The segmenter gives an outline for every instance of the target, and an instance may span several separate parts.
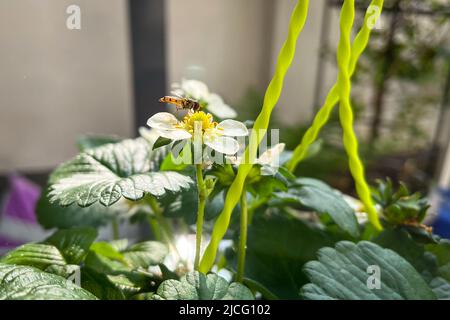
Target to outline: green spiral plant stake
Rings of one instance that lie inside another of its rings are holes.
[[[349,99],[350,91],[350,79],[356,68],[357,61],[367,45],[373,25],[380,16],[384,1],[382,0],[373,0],[369,6],[366,13],[363,25],[356,37],[350,49],[350,33],[354,18],[354,1],[344,3],[341,14],[341,29],[340,50],[338,50],[338,60],[340,75],[337,83],[332,88],[327,96],[324,104],[317,114],[312,125],[304,135],[301,142],[294,151],[291,161],[288,164],[288,168],[291,172],[294,171],[299,162],[304,159],[309,146],[315,141],[320,130],[328,120],[331,112],[336,104],[341,98],[341,108],[340,112],[341,122],[344,129],[344,144],[350,159],[350,169],[355,181],[358,194],[365,206],[368,214],[369,220],[374,227],[379,230],[382,228],[376,211],[372,203],[370,192],[364,177],[364,169],[358,155],[358,150],[357,141],[353,129],[353,115]],[[342,94],[346,94],[347,101],[342,102]],[[342,89],[342,82],[346,83]],[[341,33],[344,31],[349,34]]]
[[[292,172],[304,158],[310,145],[316,140],[319,132],[328,120],[331,112],[339,100],[339,94],[337,84],[334,84],[327,96],[324,104],[315,117],[312,125],[303,136],[300,144],[295,149],[292,158],[287,165],[288,169]],[[352,76],[356,68],[359,58],[367,46],[373,26],[380,15],[383,7],[384,0],[373,0],[367,9],[363,24],[360,30],[356,36],[351,49],[349,72],[350,76]]]
[[[244,188],[245,180],[251,169],[257,154],[257,148],[264,135],[260,133],[267,130],[272,110],[277,102],[281,93],[284,77],[292,61],[294,56],[297,39],[305,23],[307,15],[309,0],[299,0],[291,16],[289,27],[288,36],[280,52],[277,63],[274,75],[266,91],[262,109],[255,121],[250,139],[249,144],[244,153],[243,162],[240,166],[237,174],[227,193],[223,210],[215,222],[210,242],[204,253],[200,264],[199,271],[205,273],[209,271],[214,263],[218,247],[228,228],[230,221],[232,211],[239,201]]]
[[[354,0],[345,0],[341,11],[340,26],[340,30],[341,34],[338,46],[337,57],[339,71],[337,85],[340,98],[340,102],[339,113],[341,124],[343,128],[343,138],[344,146],[349,158],[349,163],[350,171],[355,180],[356,190],[361,200],[364,204],[368,215],[369,220],[376,229],[381,230],[382,228],[378,218],[377,212],[372,202],[370,191],[364,176],[364,168],[358,154],[358,143],[353,128],[353,114],[350,99],[351,84],[349,70],[351,46],[350,41],[350,35],[352,26],[354,19]]]

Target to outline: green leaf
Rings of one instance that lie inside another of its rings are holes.
[[[277,172],[273,175],[267,175],[259,176],[258,181],[248,183],[247,187],[250,192],[256,196],[263,197],[268,197],[272,196],[275,191],[283,191],[287,190],[287,179],[283,175]]]
[[[430,244],[426,246],[427,250],[427,251],[431,252],[437,257],[439,264],[439,265],[443,266],[449,264],[450,264],[450,241],[448,240],[442,240],[437,244]]]
[[[77,140],[77,145],[80,151],[84,151],[88,149],[95,148],[106,144],[119,142],[121,139],[117,137],[113,136],[99,136],[83,135],[85,136],[80,136]]]
[[[224,186],[230,186],[232,183],[236,175],[236,171],[235,173],[234,168],[231,164],[225,164],[221,165],[217,164],[213,164],[211,169],[206,172],[207,175],[211,175],[216,177],[217,178],[219,183]]]
[[[57,204],[51,204],[45,191],[37,203],[36,212],[38,221],[44,228],[49,229],[55,228],[66,229],[74,227],[84,227],[88,226],[93,227],[98,227],[106,225],[112,221],[118,215],[126,212],[127,208],[120,203],[107,207],[97,203],[85,208],[80,207],[76,204],[74,204],[64,207]]]
[[[126,239],[121,240],[117,240],[110,243],[104,242],[98,242],[93,244],[90,249],[91,251],[88,258],[87,264],[93,264],[99,266],[104,265],[99,269],[108,270],[113,272],[119,270],[127,270],[129,271],[141,268],[146,269],[150,266],[155,266],[161,264],[169,252],[166,245],[160,242],[154,241],[149,241],[137,243],[129,247]]]
[[[298,178],[287,192],[278,192],[274,194],[282,202],[275,200],[274,205],[282,204],[296,204],[300,206],[314,211],[320,214],[328,214],[333,221],[343,230],[349,233],[351,236],[356,237],[359,235],[359,226],[353,209],[349,206],[338,192],[319,180],[307,178]]]
[[[418,243],[424,244],[438,244],[442,240],[439,236],[434,234],[428,229],[424,228],[424,225],[403,225],[399,226],[396,226],[405,230],[411,235],[412,239]]]
[[[387,228],[375,238],[373,242],[387,249],[393,250],[405,259],[422,275],[427,274],[432,276],[437,274],[437,263],[435,257],[430,253],[425,251],[425,246],[420,243],[417,243],[407,231],[403,228],[398,227],[396,228]]]
[[[44,269],[51,265],[58,265],[63,266],[67,264],[60,252],[56,247],[52,245],[32,243],[28,243],[17,248],[11,251],[4,256],[0,261],[1,263],[6,264],[26,265],[35,267],[40,269]]]
[[[407,227],[386,228],[374,241],[376,243],[386,248],[393,250],[407,260],[422,276],[439,299],[446,299],[450,298],[450,283],[447,281],[450,280],[450,247],[445,240],[435,244],[424,245],[421,238],[416,238],[416,229],[411,229]]]
[[[162,243],[154,241],[148,241],[135,244],[130,247],[122,252],[124,257],[132,267],[139,268],[137,267],[147,268],[153,265],[157,265],[163,262],[164,258],[168,255],[168,250],[167,246]]]
[[[116,249],[113,245],[107,242],[97,242],[93,244],[92,244],[90,248],[91,251],[97,254],[105,257],[111,259],[123,262],[125,262],[125,258],[123,254]]]
[[[104,296],[107,292],[101,289],[101,284],[106,282],[116,290],[120,291],[124,297],[129,297],[143,290],[150,291],[155,289],[154,284],[160,282],[160,279],[156,279],[152,273],[144,269],[145,266],[153,265],[156,260],[161,261],[161,254],[162,244],[152,243],[145,243],[138,244],[126,249],[123,253],[116,250],[118,248],[122,248],[126,245],[126,241],[114,241],[113,244],[106,243],[94,244],[85,261],[85,269],[95,278],[91,284],[93,292],[99,292],[98,296]]]
[[[250,290],[244,286],[238,283],[233,283],[229,284],[226,280],[217,275],[212,273],[205,275],[196,271],[187,274],[179,280],[165,280],[159,287],[156,294],[151,298],[155,300],[228,300],[232,299],[237,300],[253,300],[254,298]]]
[[[152,148],[153,150],[167,145],[171,143],[173,141],[170,139],[159,136],[157,139],[154,143]]]
[[[87,267],[83,267],[81,270],[81,283],[82,287],[90,292],[100,299],[107,300],[123,300],[126,298],[123,292],[110,282],[106,275],[95,271]]]
[[[126,296],[134,295],[140,291],[142,287],[139,284],[132,280],[124,274],[119,274],[117,275],[106,275],[107,279],[109,280],[111,284],[119,290]]]
[[[69,264],[65,265],[57,265],[53,264],[42,270],[48,273],[55,274],[67,279],[71,276],[74,276],[76,272],[80,271],[80,266],[78,265]]]
[[[299,219],[275,214],[272,209],[271,214],[266,216],[255,216],[248,230],[245,277],[262,285],[275,296],[281,299],[299,299],[298,293],[301,287],[309,281],[301,270],[304,264],[309,261],[315,259],[317,251],[322,247],[333,245],[336,240],[315,226],[310,225]],[[227,258],[231,262],[236,263],[236,255]],[[226,254],[231,255],[230,250]]]
[[[59,249],[66,261],[70,264],[78,264],[82,262],[86,255],[91,245],[97,237],[97,231],[92,228],[75,228],[63,230],[59,230],[49,237],[44,242],[52,245]]]
[[[185,161],[192,158],[191,144],[184,140],[177,140],[179,141],[174,141],[170,148],[166,147],[168,151],[165,157],[160,166],[160,171],[181,171],[187,168],[189,161]]]
[[[145,274],[137,272],[125,272],[121,273],[115,274],[110,274],[106,275],[111,284],[118,289],[127,297],[134,295],[142,290],[147,290],[151,289],[150,285],[153,280],[152,278]]]
[[[159,264],[159,267],[161,271],[162,277],[162,278],[166,280],[171,279],[179,280],[179,275],[174,271],[170,270],[167,266],[163,264]]]
[[[131,297],[131,300],[152,300],[152,298],[154,294],[154,292],[144,292],[135,295]]]
[[[163,207],[164,216],[171,218],[175,218],[182,217],[187,224],[194,224],[196,220],[197,215],[198,195],[196,188],[194,187],[176,194],[170,194],[162,198],[160,202]]]
[[[85,260],[85,266],[94,271],[101,274],[117,274],[123,272],[127,272],[131,271],[131,268],[122,262],[105,256],[100,254],[93,251],[90,251],[87,256]]]
[[[430,282],[429,285],[439,300],[449,300],[450,298],[450,286],[449,282],[444,279],[440,277],[435,277],[437,278],[433,278]]]
[[[443,278],[450,283],[450,240],[442,240],[437,244],[430,244],[425,246],[426,250],[431,253],[436,257],[438,266],[437,267],[437,275]]]
[[[62,277],[44,272],[32,267],[12,265],[0,264],[0,300],[86,300],[92,300],[97,298],[85,290],[68,281]]]
[[[152,151],[147,141],[142,138],[132,140],[125,140],[119,143],[105,145],[94,149],[90,149],[58,167],[50,177],[50,188],[49,197],[51,202],[58,202],[62,207],[76,203],[83,208],[98,202],[106,206],[111,206],[123,197],[135,201],[142,199],[146,193],[156,196],[163,196],[167,191],[178,192],[184,188],[188,188],[192,182],[190,178],[179,173],[170,171],[156,172],[159,168],[159,163],[154,159],[161,157],[161,152]]]
[[[198,198],[198,193],[197,188],[193,187],[183,191],[174,195],[169,195],[161,199],[161,203],[164,208],[164,215],[167,217],[183,217],[187,224],[194,224],[197,218]],[[205,219],[210,220],[218,216],[223,208],[225,195],[223,191],[216,194],[211,195],[207,198],[205,206]]]
[[[243,283],[254,292],[259,292],[264,300],[278,300],[280,299],[263,285],[260,283],[254,280],[246,278],[244,278]]]
[[[372,190],[372,195],[375,201],[382,207],[383,215],[388,222],[394,225],[400,225],[406,222],[409,224],[414,223],[419,224],[425,218],[427,210],[430,206],[427,199],[423,197],[418,193],[411,194],[403,183],[400,183],[398,190],[394,190],[392,182],[389,178],[385,181],[379,180],[377,182],[377,187]]]
[[[301,294],[307,299],[317,300],[326,299],[367,300],[430,299],[436,299],[435,294],[419,274],[407,261],[392,250],[385,249],[371,242],[363,241],[356,244],[346,241],[341,241],[333,248],[322,248],[318,253],[318,260],[307,263],[304,269],[311,282],[303,287]],[[380,288],[369,289],[368,283],[372,274],[368,270],[368,266],[378,266],[380,273],[379,278]]]
[[[91,250],[85,260],[85,270],[95,278],[95,273],[103,276],[96,282],[92,280],[90,285],[96,294],[100,297],[111,294],[116,295],[115,290],[119,290],[124,297],[129,297],[143,290],[150,291],[155,289],[155,285],[162,281],[146,268],[152,265],[157,265],[163,260],[166,255],[168,250],[164,244],[152,241],[144,242],[127,247],[128,243],[126,239],[113,241],[112,243],[102,242],[95,243],[91,246]],[[106,291],[101,289],[103,282],[108,282],[107,288],[114,288],[114,290],[107,289]]]
[[[121,239],[110,241],[109,243],[113,249],[114,248],[117,251],[121,252],[127,249],[128,245],[128,239],[124,238],[125,239]]]
[[[171,151],[164,159],[162,163],[161,162],[160,170],[163,171],[181,171],[185,169],[188,165],[182,161],[179,161],[181,157],[175,157]]]

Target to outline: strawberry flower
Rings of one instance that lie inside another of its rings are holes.
[[[256,159],[254,164],[261,166],[261,175],[275,175],[279,169],[280,163],[280,158],[285,148],[285,143],[279,143],[274,146],[270,148],[265,151]],[[242,162],[242,157],[234,156],[226,156],[227,159],[231,164],[239,166]]]
[[[215,122],[212,115],[203,111],[196,111],[198,112],[189,111],[187,115],[180,122],[172,113],[162,112],[158,113],[149,118],[147,122],[148,126],[156,130],[157,134],[162,137],[176,141],[183,140],[193,140],[196,135],[195,130],[201,130],[200,134],[203,144],[223,154],[230,155],[237,153],[239,149],[239,142],[232,137],[247,136],[248,131],[245,125],[241,122],[229,119],[223,121],[219,123]]]

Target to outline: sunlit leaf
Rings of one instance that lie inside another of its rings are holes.
[[[50,244],[58,248],[64,257],[68,264],[79,264],[83,260],[87,253],[91,245],[97,237],[97,231],[92,228],[71,228],[73,229],[59,230],[55,232],[55,233],[45,240],[45,243]]]
[[[82,207],[86,207],[98,202],[106,206],[111,206],[123,197],[135,201],[142,199],[146,193],[156,196],[161,196],[169,192],[178,192],[184,188],[188,188],[192,182],[190,178],[179,173],[170,171],[158,172],[161,153],[156,151],[152,151],[148,142],[141,138],[132,140],[125,140],[119,143],[104,145],[94,149],[90,149],[58,167],[50,177],[50,188],[49,197],[51,202],[56,202],[63,206],[75,203]]]
[[[152,296],[152,299],[159,300],[228,300],[232,299],[237,300],[253,300],[254,298],[250,290],[244,286],[238,283],[233,283],[229,284],[225,279],[215,274],[211,273],[207,275],[197,272],[191,272],[182,277],[180,280],[165,280],[159,287],[156,294]]]
[[[23,266],[0,264],[0,300],[92,300],[97,298],[94,295],[59,276],[41,271],[33,267]]]
[[[328,214],[333,221],[343,230],[355,237],[359,235],[359,229],[358,222],[356,218],[354,210],[346,203],[341,194],[324,183],[318,180],[307,178],[299,178],[291,185],[288,191],[275,193],[275,197],[279,199],[272,202],[277,205],[297,205],[303,208],[315,211],[320,214]]]
[[[32,243],[28,243],[17,248],[7,253],[0,261],[1,263],[6,264],[26,265],[35,267],[40,269],[44,269],[51,265],[58,265],[62,266],[66,265],[66,261],[60,252],[55,246],[46,244]]]
[[[103,206],[99,203],[95,203],[88,207],[79,207],[76,203],[63,207],[55,203],[51,204],[45,191],[37,203],[36,212],[38,221],[45,229],[58,228],[65,229],[75,227],[99,227],[108,224],[116,217],[127,212],[127,208],[120,202],[108,207]]]
[[[311,282],[302,288],[302,295],[307,299],[317,300],[326,299],[369,300],[436,299],[436,296],[418,272],[404,259],[392,250],[385,249],[371,242],[363,241],[356,244],[345,240],[336,244],[335,248],[324,248],[318,251],[318,261],[309,262],[304,269]],[[378,275],[370,271],[369,267],[380,270]],[[371,280],[378,280],[378,286]]]

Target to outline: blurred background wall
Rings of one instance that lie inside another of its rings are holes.
[[[127,3],[121,0],[82,0],[78,1],[54,0],[1,0],[0,6],[0,171],[4,173],[13,170],[33,171],[47,169],[69,158],[76,153],[75,140],[81,133],[112,133],[122,136],[129,136],[132,132],[132,96],[131,92]],[[66,7],[75,3],[81,7],[82,30],[70,30],[66,28]]]

